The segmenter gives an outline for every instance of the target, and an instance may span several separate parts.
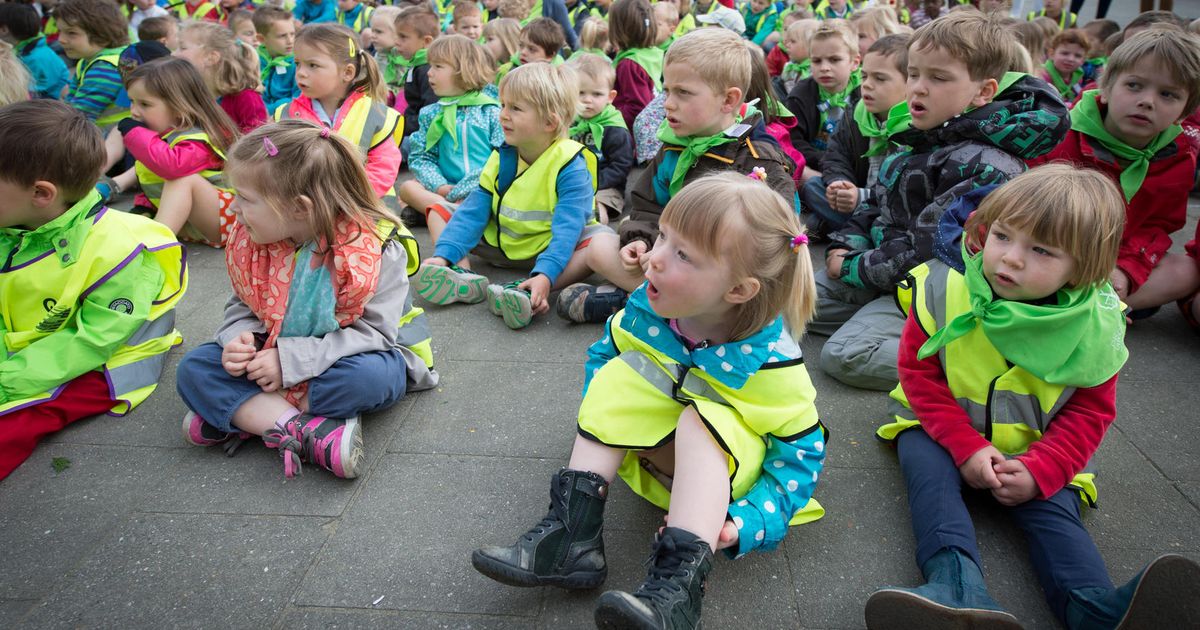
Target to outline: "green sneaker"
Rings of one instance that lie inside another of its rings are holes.
[[[529,293],[517,287],[524,279],[502,285],[494,284],[487,285],[488,307],[492,313],[503,318],[505,324],[511,329],[517,330],[528,326],[532,318],[532,307]]]
[[[454,265],[443,266],[433,265],[421,265],[416,275],[414,284],[416,293],[429,302],[440,305],[461,302],[469,304],[479,303],[485,299],[488,279],[485,277]]]

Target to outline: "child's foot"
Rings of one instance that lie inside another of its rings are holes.
[[[913,628],[936,630],[949,630],[963,628],[987,628],[997,630],[1018,630],[1022,627],[1016,617],[1005,611],[988,594],[982,573],[973,560],[959,550],[946,548],[936,554],[921,567],[928,583],[914,588],[888,587],[872,593],[865,606],[864,615],[868,630],[899,630]]]
[[[503,318],[505,324],[511,329],[517,330],[528,326],[532,318],[532,306],[529,293],[517,287],[524,279],[502,285],[494,284],[487,285],[488,307],[492,313]]]
[[[607,284],[598,286],[582,283],[577,283],[567,287],[560,292],[556,305],[556,312],[561,318],[578,323],[603,323],[611,316],[623,308],[628,297],[628,293],[615,286]]]
[[[650,566],[646,579],[633,594],[620,591],[607,591],[598,601],[594,616],[597,627],[603,629],[647,628],[662,629],[690,629],[699,626],[706,577],[712,567],[713,553],[708,544],[687,530],[668,527],[657,535],[649,562]]]
[[[284,462],[285,476],[291,478],[301,473],[301,462],[314,463],[342,478],[353,478],[358,475],[363,455],[363,439],[359,417],[340,419],[302,414],[286,423],[282,429],[275,427],[262,436],[267,447],[279,449]]]
[[[221,444],[228,457],[232,457],[243,442],[251,436],[243,432],[236,432],[226,433],[210,425],[194,412],[189,410],[184,416],[182,428],[185,441],[195,446],[207,447]]]
[[[415,286],[417,294],[431,303],[442,305],[458,302],[472,304],[484,301],[488,278],[454,265],[443,266],[433,265],[422,265],[417,272]]]

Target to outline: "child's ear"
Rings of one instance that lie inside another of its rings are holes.
[[[58,199],[60,192],[54,183],[44,180],[36,180],[31,187],[32,191],[31,204],[38,209],[44,209],[53,206]]]
[[[999,85],[997,79],[989,78],[981,83],[978,93],[972,99],[970,104],[974,109],[988,104],[994,99],[998,92]]]
[[[260,45],[265,44],[265,37],[260,33],[256,33],[256,40]]]
[[[862,59],[860,54],[853,54],[854,59],[853,63],[853,67],[852,69],[860,67]]]
[[[741,279],[738,283],[731,287],[724,297],[725,301],[731,304],[742,304],[748,302],[756,296],[761,291],[761,284],[759,280],[751,277]]]
[[[725,113],[730,113],[736,111],[742,103],[744,99],[744,94],[741,88],[737,87],[730,87],[726,89],[722,110]]]
[[[424,36],[422,42],[423,40],[423,44],[422,48],[426,48],[431,44],[435,37],[431,36]]]
[[[343,80],[349,82],[353,82],[355,77],[357,74],[357,70],[354,64],[350,63],[344,65],[341,73]]]
[[[305,195],[300,195],[295,198],[296,204],[291,210],[291,218],[302,221],[313,212],[315,207],[311,198]]]
[[[607,99],[610,104],[614,101],[618,93],[615,89],[611,89],[608,95],[608,99]]]

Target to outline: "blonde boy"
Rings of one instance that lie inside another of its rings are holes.
[[[811,61],[809,57],[808,39],[820,24],[816,19],[797,19],[788,26],[783,36],[783,47],[786,52],[788,59],[782,71],[775,81],[775,86],[778,93],[787,96],[797,83],[811,75]]]
[[[377,7],[370,20],[370,29],[373,35],[374,42],[376,63],[381,70],[389,91],[395,92],[403,90],[404,74],[403,70],[407,69],[404,64],[406,60],[396,52],[397,36],[395,22],[401,11],[399,7],[386,5]]]
[[[596,201],[598,219],[606,224],[620,215],[624,207],[624,195],[628,174],[636,163],[632,138],[621,114],[612,104],[615,97],[615,70],[608,58],[588,53],[582,53],[572,57],[568,64],[575,70],[579,80],[579,113],[569,131],[570,138],[585,145],[596,154],[598,162],[598,177]]]
[[[807,43],[810,63],[811,77],[797,82],[786,98],[786,106],[795,117],[797,122],[790,132],[793,145],[805,156],[806,165],[801,176],[802,182],[821,175],[819,168],[830,138],[837,130],[843,118],[851,113],[859,97],[860,72],[857,36],[846,21],[829,19],[823,22],[812,32]]]
[[[452,22],[454,33],[463,35],[474,41],[478,41],[483,33],[482,12],[477,3],[472,0],[460,0],[455,2],[452,17]]]

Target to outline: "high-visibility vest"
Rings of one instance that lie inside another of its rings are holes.
[[[94,191],[80,203],[96,211],[81,248],[73,260],[68,253],[58,257],[52,247],[45,255],[17,268],[0,271],[0,309],[5,347],[13,354],[58,331],[61,324],[73,320],[85,298],[131,260],[138,256],[150,258],[162,271],[163,281],[144,324],[101,365],[115,403],[109,414],[122,416],[145,400],[157,387],[168,350],[183,341],[175,326],[175,306],[186,291],[188,280],[183,246],[166,226],[144,217],[103,208],[98,191]],[[0,414],[53,398],[57,389],[0,405]],[[116,300],[108,307],[114,310],[133,309],[132,303]],[[75,358],[68,355],[60,358],[69,364]],[[50,320],[58,322],[58,326],[45,324]]]
[[[166,180],[151,170],[139,160],[135,164],[135,170],[141,190],[156,208],[159,206],[164,184]],[[213,145],[207,133],[198,128],[191,128],[182,130],[174,130],[166,134],[163,139],[172,148],[181,142],[188,141],[199,141],[205,144],[223,160],[226,158],[223,152]],[[199,175],[219,189],[229,189],[223,174],[223,169],[207,169],[199,172]]]
[[[402,315],[397,325],[396,343],[409,349],[421,359],[430,370],[434,368],[434,360],[431,343],[432,332],[428,320],[423,309],[413,305],[411,290],[406,297]],[[421,259],[417,240],[403,224],[396,224],[386,221],[380,221],[375,230],[385,245],[390,240],[395,241],[404,248],[406,255],[406,273],[411,276],[419,265]]]
[[[174,7],[178,18],[182,20],[191,19],[195,19],[199,20],[206,19],[214,22],[219,15],[218,5],[210,2],[205,1],[193,8],[188,6],[187,2],[182,2]],[[214,16],[209,18],[210,13]]]
[[[1056,414],[1070,399],[1077,388],[1047,383],[1020,367],[1011,365],[988,340],[981,326],[939,349],[939,358],[952,394],[970,419],[973,428],[986,438],[1000,451],[1008,455],[1021,455],[1047,431]],[[931,335],[961,314],[972,310],[964,276],[940,261],[933,261],[916,267],[909,275],[912,280],[906,296],[915,318],[925,332]],[[875,434],[881,439],[892,442],[901,431],[920,425],[919,420],[910,407],[902,385],[898,385],[890,394],[889,411],[894,420],[880,427]],[[1094,507],[1097,499],[1094,467],[1090,463],[1067,485],[1080,491],[1081,500]]]
[[[120,57],[126,46],[102,50],[91,58],[78,60],[76,68],[76,80],[81,87],[85,76],[95,62],[102,62],[110,63],[114,68],[120,68]],[[129,108],[116,105],[119,98],[100,113],[95,122],[102,130],[106,130],[121,120],[129,117]]]
[[[522,172],[516,173],[518,157],[515,149],[506,145],[493,152],[486,163],[480,176],[480,186],[492,195],[492,212],[483,236],[487,243],[499,249],[511,260],[526,260],[534,258],[546,248],[551,238],[551,226],[557,200],[556,182],[559,173],[579,155],[583,155],[594,189],[597,182],[597,164],[595,155],[579,142],[564,138],[557,141]],[[593,213],[589,212],[589,225],[596,222]]]
[[[339,10],[336,14],[337,23],[343,25],[347,26],[357,33],[361,33],[363,29],[368,27],[374,9],[364,4],[358,5],[360,9],[357,14],[350,23],[346,23],[347,13]]]
[[[1061,11],[1058,23],[1060,30],[1064,30],[1075,27],[1077,19],[1077,14],[1064,10]],[[1032,21],[1040,17],[1045,17],[1046,13],[1044,9],[1039,12],[1029,12],[1027,16],[1027,21]]]

